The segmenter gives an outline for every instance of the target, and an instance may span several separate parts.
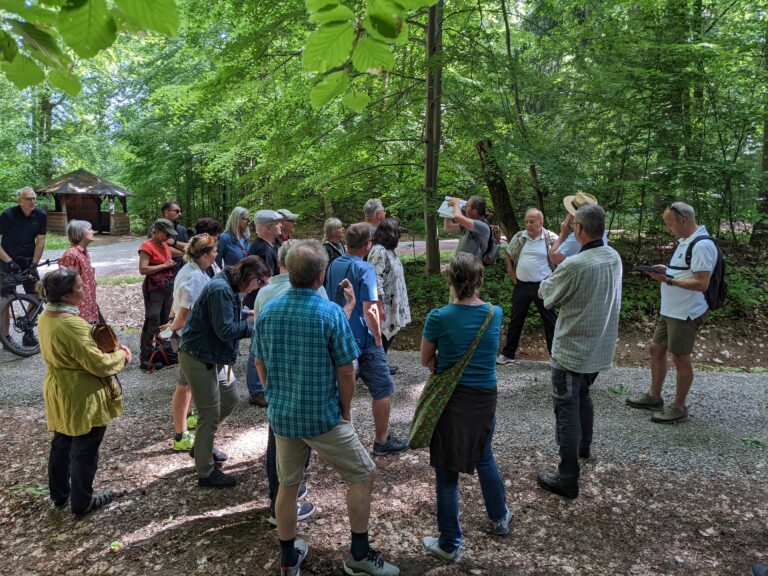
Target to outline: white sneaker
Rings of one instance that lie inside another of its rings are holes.
[[[436,537],[427,536],[422,539],[423,549],[430,554],[448,562],[456,562],[460,560],[460,548],[456,548],[453,552],[447,552],[439,546],[439,539]]]
[[[517,363],[516,359],[510,358],[507,357],[502,354],[498,354],[496,358],[496,364],[499,365],[510,365],[515,364]]]

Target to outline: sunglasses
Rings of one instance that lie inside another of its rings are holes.
[[[669,206],[669,210],[673,212],[679,216],[681,218],[685,219],[685,217],[683,213],[676,207],[672,205],[673,206]]]

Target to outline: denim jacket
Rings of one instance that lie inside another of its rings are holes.
[[[250,338],[252,332],[241,312],[241,303],[238,295],[231,285],[230,273],[226,268],[207,284],[195,304],[181,334],[180,349],[208,364],[232,364],[236,360],[240,338]]]
[[[234,265],[247,255],[250,247],[248,240],[244,238],[239,240],[226,230],[219,238],[217,250],[216,263],[221,267]]]

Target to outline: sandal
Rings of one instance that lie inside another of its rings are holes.
[[[81,517],[106,505],[112,501],[116,497],[113,491],[109,489],[93,495],[90,503],[87,509],[83,512],[75,515]]]

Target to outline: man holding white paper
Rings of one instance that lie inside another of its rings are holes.
[[[461,198],[451,198],[447,203],[453,210],[453,217],[444,219],[444,228],[446,232],[460,235],[459,242],[456,252],[468,252],[480,260],[488,247],[491,232],[490,227],[485,220],[486,208],[486,200],[479,196],[472,196],[466,203],[466,215],[461,212]]]

